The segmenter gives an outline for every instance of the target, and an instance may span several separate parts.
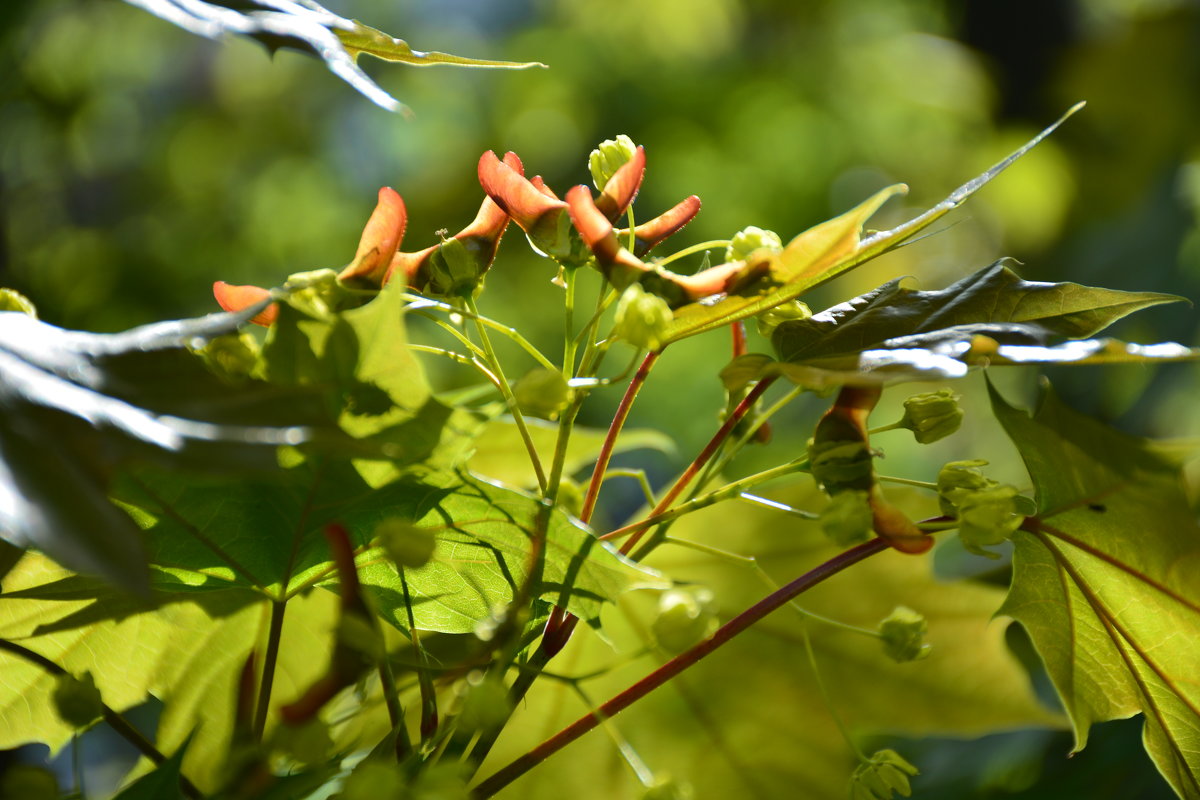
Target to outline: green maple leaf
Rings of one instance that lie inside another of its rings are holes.
[[[1200,799],[1200,614],[1200,531],[1183,490],[1179,469],[1146,442],[1121,433],[1068,409],[1048,390],[1032,417],[1008,405],[994,389],[990,389],[995,413],[1020,451],[1037,491],[1038,512],[1012,537],[1015,544],[1013,584],[1002,611],[1027,627],[1074,725],[1077,750],[1084,748],[1091,723],[1145,714],[1144,745],[1162,774],[1181,798]]]
[[[807,318],[780,323],[771,337],[780,360],[753,353],[734,360],[721,374],[729,388],[738,391],[748,382],[777,373],[808,387],[954,378],[964,377],[973,365],[1088,364],[1167,361],[1196,358],[1198,352],[1172,342],[1145,346],[1089,337],[1130,313],[1156,305],[1184,300],[1179,297],[1161,293],[1121,291],[1073,284],[1023,281],[1001,260],[941,290],[920,291],[903,288],[899,279]]]
[[[413,50],[406,42],[358,22],[338,16],[311,0],[283,3],[260,0],[126,0],[131,4],[142,8],[194,34],[214,39],[229,34],[244,36],[257,40],[273,51],[286,46],[321,58],[329,70],[373,102],[390,111],[407,111],[406,107],[378,86],[355,62],[364,53],[384,60],[417,66],[446,65],[473,67],[521,69],[544,65],[539,63],[475,59],[443,53]]]
[[[791,609],[784,607],[679,677],[680,687],[666,686],[622,712],[614,722],[642,757],[657,770],[685,776],[709,797],[803,797],[809,800],[843,800],[854,761],[808,668],[802,632],[807,625],[820,669],[836,710],[856,734],[889,733],[972,737],[1015,728],[1064,726],[1066,720],[1038,703],[1027,674],[1006,647],[1004,625],[993,619],[1004,591],[972,582],[945,582],[932,575],[932,559],[888,551],[868,559],[799,597],[801,607],[838,621],[873,630],[900,603],[925,615],[932,652],[923,660],[900,665],[889,658],[880,640],[818,622],[805,622]],[[671,536],[754,556],[779,583],[789,580],[838,553],[816,525],[757,506],[730,501],[680,519],[671,529]],[[610,643],[593,636],[577,635],[562,656],[579,675],[619,664],[586,684],[591,698],[607,698],[626,688],[662,662],[646,656],[629,665],[621,656],[644,648],[644,622],[625,624],[615,608],[603,618]],[[611,776],[612,744],[604,735],[594,733],[574,743],[569,758],[550,759],[508,791],[531,800],[593,793],[601,781],[611,795],[625,791]],[[647,561],[684,584],[696,582],[713,590],[721,619],[728,619],[770,592],[747,568],[683,547],[662,546]],[[537,685],[500,742],[491,763],[502,764],[587,711],[567,685]],[[770,496],[803,509],[827,502],[813,486],[789,486]],[[619,605],[626,612],[653,614],[652,599],[633,594]],[[906,505],[906,510],[918,517],[922,508]],[[936,515],[935,502],[923,510]]]

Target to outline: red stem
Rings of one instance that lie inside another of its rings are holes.
[[[596,505],[600,489],[618,437],[636,397],[646,380],[653,366],[662,352],[661,348],[647,354],[632,379],[616,411],[605,438],[590,480],[579,517],[585,523],[590,521]]]
[[[876,538],[852,548],[827,561],[766,597],[722,626],[707,640],[667,662],[627,689],[604,703],[592,713],[582,717],[487,778],[474,789],[473,796],[477,800],[490,797],[556,752],[597,726],[601,721],[612,717],[672,679],[748,628],[810,588],[852,565],[888,548],[884,540]]]
[[[667,510],[717,451],[735,427],[747,414],[775,379],[772,375],[759,381],[746,395],[725,421],[722,426],[692,463],[650,513],[639,529],[628,538],[622,546],[620,552],[627,555],[642,537],[649,526],[646,522]]]

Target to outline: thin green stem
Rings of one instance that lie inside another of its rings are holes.
[[[806,457],[735,481],[719,489],[697,497],[668,510],[616,529],[600,537],[603,540],[617,539],[630,534],[674,519],[700,509],[737,496],[748,489],[776,478],[807,470],[808,462]]]
[[[84,783],[84,771],[82,765],[81,740],[78,731],[72,733],[71,750],[71,763],[74,783],[76,791],[80,800],[86,800],[86,791]]]
[[[524,417],[519,407],[487,332],[487,329],[478,314],[474,299],[468,296],[464,299],[468,309],[474,318],[489,368],[495,375],[498,381],[498,386],[508,406],[526,448],[536,475],[541,493],[545,496],[548,486],[547,479],[540,458]]]
[[[822,678],[816,660],[815,655],[807,625],[802,628],[805,648],[810,667],[813,672],[814,679],[823,700],[842,737],[859,760],[865,763],[869,761],[851,737],[842,719],[835,709]]]
[[[738,495],[739,499],[764,507],[785,512],[801,518],[812,521],[819,519],[819,514],[790,506],[784,503],[745,492]]]
[[[612,717],[680,674],[774,611],[817,584],[855,564],[888,548],[884,540],[876,538],[847,550],[799,577],[732,619],[716,631],[711,637],[667,662],[630,687],[599,706],[596,711],[607,717]],[[492,796],[537,765],[596,726],[598,722],[597,714],[587,714],[510,763],[479,784],[472,794],[478,800]]]
[[[164,763],[168,758],[161,752],[120,714],[106,704],[101,704],[102,719],[119,735],[156,765]],[[0,650],[13,654],[55,676],[69,675],[68,671],[48,658],[12,641],[0,639]],[[180,774],[180,788],[187,797],[198,799],[204,797],[196,786],[185,776]]]
[[[593,315],[586,324],[574,338],[574,342],[577,346],[580,342],[590,341],[589,331],[593,333],[603,314],[619,296],[618,292],[614,289],[610,289],[606,292],[602,292],[598,297],[597,302],[597,307]]]
[[[531,343],[515,329],[490,318],[480,315],[475,311],[459,308],[450,304],[414,295],[406,295],[406,297],[418,301],[421,307],[429,307],[470,318],[500,333],[510,339],[541,365],[552,370],[557,369],[554,364]],[[422,315],[436,322],[442,322],[429,315]]]
[[[612,721],[607,717],[596,711],[596,705],[578,683],[572,682],[570,686],[578,696],[585,707],[598,717],[600,723],[640,783],[645,787],[650,787],[654,784],[655,776],[653,772]]]
[[[731,244],[731,240],[710,240],[687,247],[675,252],[668,256],[656,262],[658,266],[663,266],[681,258],[703,251],[721,248],[726,248]]]
[[[476,362],[469,357],[459,353],[442,348],[432,346],[410,343],[408,346],[410,350],[438,355],[448,358],[458,363],[474,366]]]
[[[606,482],[609,478],[618,477],[630,478],[636,480],[642,490],[648,505],[653,505],[655,500],[652,488],[647,478],[645,471],[641,469],[628,469],[622,468],[608,470],[604,475],[602,480]]]
[[[882,475],[875,475],[878,481],[910,486],[935,491],[939,490],[936,483]]]
[[[260,680],[260,684],[252,729],[256,741],[262,741],[269,709],[274,677],[280,648],[282,631],[287,603],[283,600],[273,600],[270,605],[270,614],[266,646]]]
[[[667,510],[686,488],[725,441],[734,428],[746,415],[774,380],[774,377],[768,377],[755,385],[729,415],[722,426],[692,463],[676,481],[651,512],[649,516],[660,514]],[[645,528],[630,535],[621,548],[622,554],[628,554],[637,543],[645,532]]]
[[[672,544],[705,553],[754,570],[759,578],[770,591],[779,590],[779,585],[762,566],[755,556],[745,556],[700,543],[669,536],[663,538],[665,544]],[[860,627],[818,614],[802,607],[793,600],[788,604],[804,619],[810,619],[826,625],[876,639],[881,637],[877,631]]]

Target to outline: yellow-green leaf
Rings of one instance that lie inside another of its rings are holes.
[[[1150,443],[1125,435],[1065,407],[1048,390],[1032,417],[1011,406],[991,388],[993,409],[1023,457],[1037,491],[1038,511],[1014,536],[1014,581],[1002,611],[1025,625],[1075,726],[1076,750],[1084,748],[1091,723],[1145,714],[1144,744],[1162,774],[1181,798],[1200,799],[1200,530],[1183,491],[1178,466],[1158,454]]]

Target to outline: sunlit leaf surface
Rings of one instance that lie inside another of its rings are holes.
[[[1156,452],[1150,443],[1127,436],[1065,407],[1048,390],[1032,417],[1010,405],[992,388],[992,407],[1024,459],[1037,491],[1038,515],[1015,534],[1013,585],[1001,611],[1020,621],[1028,630],[1075,725],[1076,749],[1083,749],[1092,723],[1145,714],[1144,743],[1159,770],[1182,798],[1200,798],[1200,560],[1200,530],[1184,496],[1178,467]]]
[[[806,319],[783,322],[771,337],[780,361],[761,355],[748,355],[730,365],[723,375],[730,386],[773,373],[810,387],[963,377],[972,366],[1034,364],[1086,364],[1181,360],[1197,357],[1196,351],[1174,343],[1135,345],[1108,339],[1067,340],[1090,336],[1128,314],[1147,307],[1182,300],[1175,296],[1150,292],[1136,293],[1088,287],[1072,283],[1048,283],[1023,281],[1000,261],[942,290],[920,291],[903,288],[899,279]]]
[[[439,52],[424,52],[412,49],[406,42],[352,20],[336,15],[311,0],[213,0],[126,0],[197,35],[215,39],[229,33],[257,39],[271,49],[290,47],[311,53],[324,61],[328,69],[373,102],[389,111],[406,110],[405,106],[377,85],[356,63],[357,57],[364,53],[386,60],[419,66],[442,64],[461,66],[497,68],[528,68],[542,64],[473,59]]]

